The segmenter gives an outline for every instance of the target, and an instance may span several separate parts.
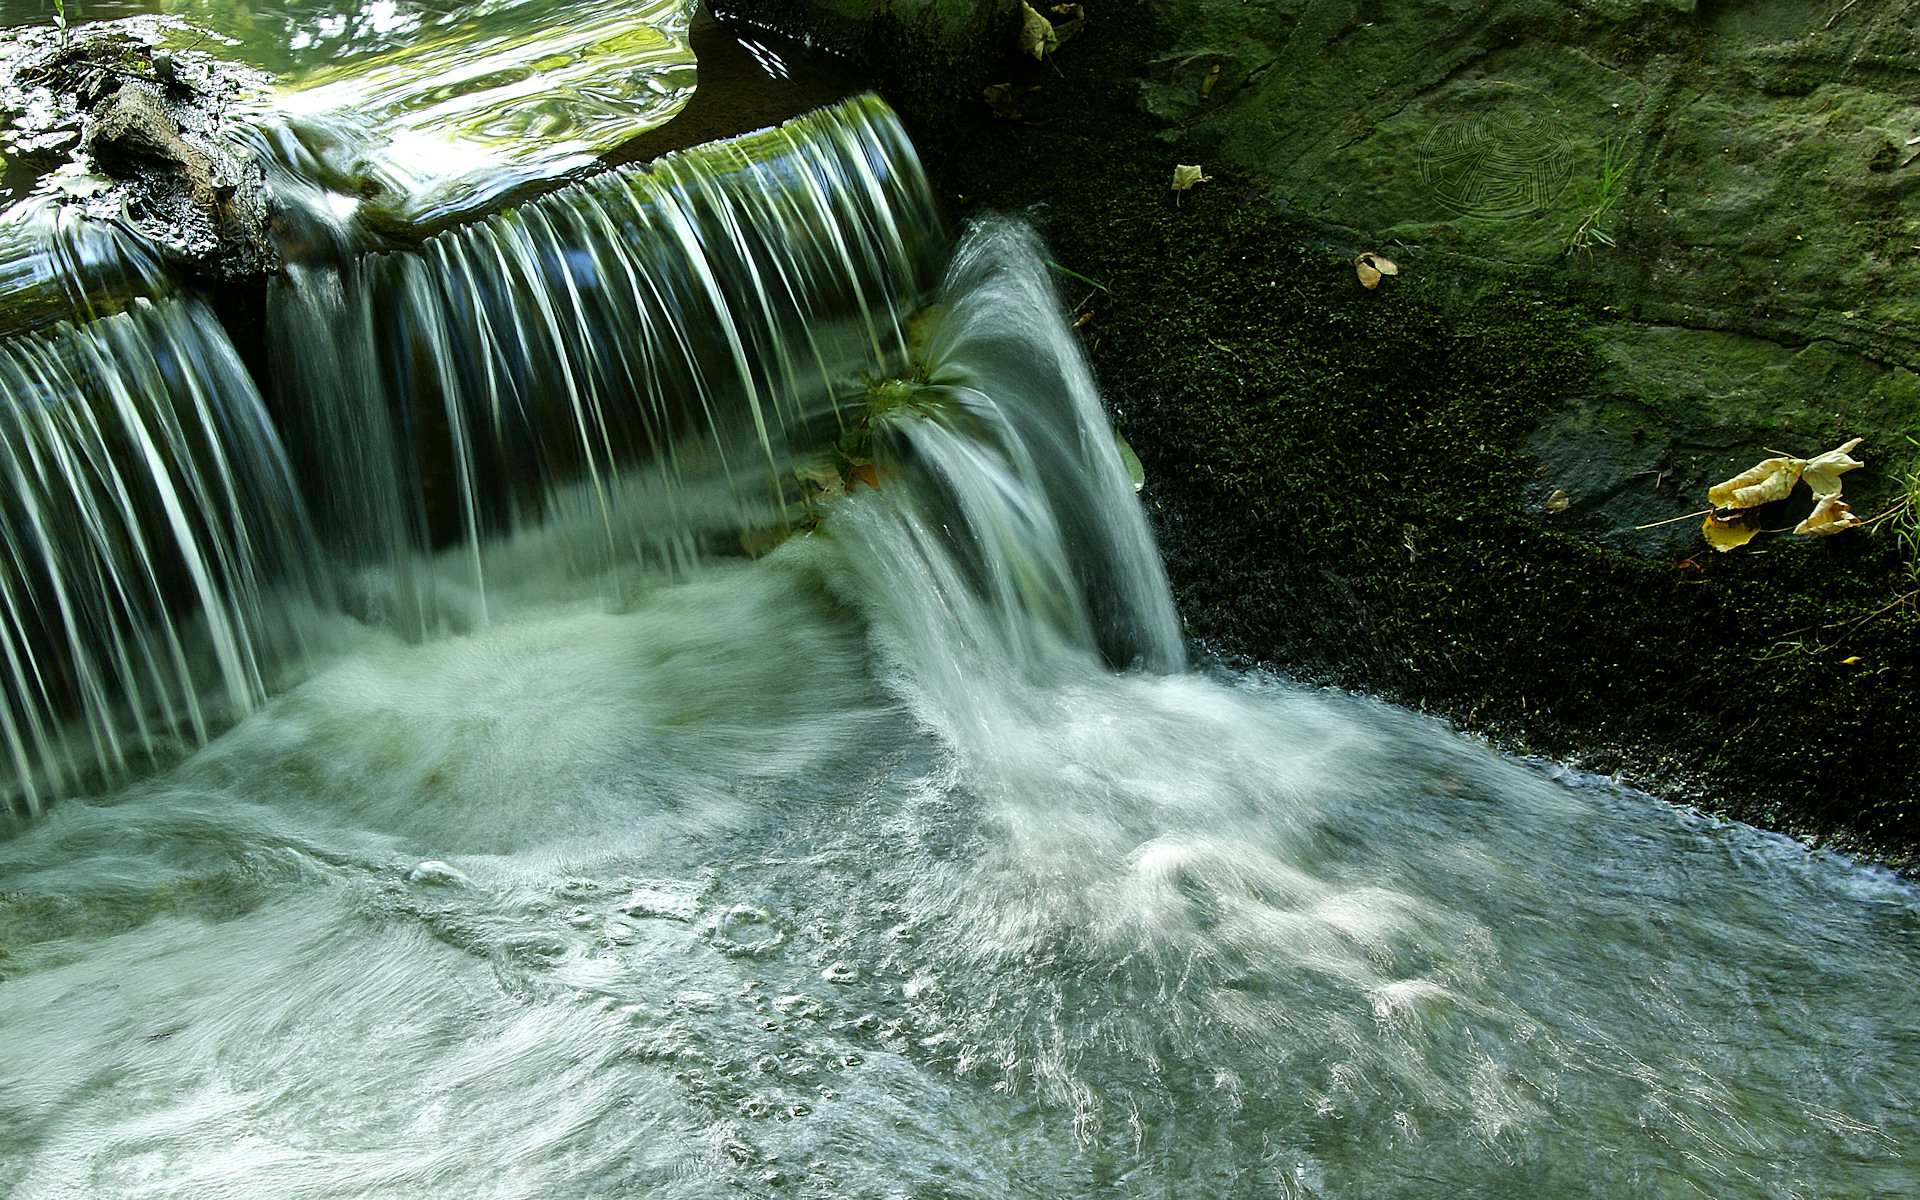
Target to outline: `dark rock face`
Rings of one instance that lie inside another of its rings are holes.
[[[102,168],[117,175],[131,174],[145,167],[173,165],[192,182],[210,191],[210,156],[187,145],[181,137],[179,127],[153,90],[136,83],[127,83],[95,107],[93,125],[85,141],[86,150]]]
[[[129,210],[153,240],[183,255],[201,274],[224,279],[244,279],[278,268],[278,259],[268,235],[263,172],[257,163],[203,139],[204,149],[187,141],[170,105],[147,84],[131,81],[95,106],[84,146],[97,165],[129,188]]]
[[[1534,446],[1546,471],[1539,491],[1568,493],[1568,520],[1623,548],[1656,555],[1699,544],[1688,526],[1633,527],[1699,508],[1706,485],[1760,459],[1769,443],[1805,456],[1857,435],[1880,460],[1911,461],[1908,365],[1920,357],[1920,107],[1920,6],[1909,0],[1862,0],[1842,6],[1793,0],[1430,0],[1294,0],[1258,5],[1196,0],[1155,0],[1176,39],[1150,62],[1141,100],[1201,153],[1241,171],[1283,208],[1371,240],[1561,270],[1611,293],[1614,317],[1591,334],[1612,369],[1597,400],[1574,403],[1549,419]],[[1602,431],[1639,432],[1630,445],[1610,449]]]

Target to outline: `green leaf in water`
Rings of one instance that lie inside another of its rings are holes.
[[[1113,435],[1115,444],[1128,476],[1136,493],[1143,489],[1145,481],[1144,467],[1137,455],[1125,438],[1116,430]]]

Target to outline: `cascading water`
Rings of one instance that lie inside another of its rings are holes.
[[[252,711],[265,698],[268,680],[293,633],[267,593],[272,584],[305,578],[311,536],[277,440],[250,381],[210,315],[194,301],[165,300],[44,337],[22,338],[0,350],[0,381],[9,402],[0,412],[0,600],[3,611],[0,725],[13,769],[7,790],[18,805],[37,812],[49,797],[79,786],[123,781],[130,765],[148,764],[206,739],[210,728]]]
[[[702,536],[736,544],[742,529],[781,524],[798,488],[791,461],[842,429],[869,376],[905,367],[904,308],[929,284],[941,241],[938,223],[898,126],[869,98],[765,132],[609,174],[488,221],[435,238],[422,251],[338,262],[347,235],[325,228],[331,197],[307,196],[306,214],[327,254],[318,264],[296,263],[279,288],[274,346],[285,393],[278,402],[312,461],[309,490],[327,504],[339,553],[399,573],[430,543],[465,541],[465,591],[482,617],[487,589],[483,548],[488,536],[550,524],[558,511],[600,528],[588,555],[599,569],[636,556],[681,563],[699,557]]]
[[[1030,232],[1002,220],[966,232],[922,318],[911,317],[941,251],[911,153],[882,108],[867,100],[761,140],[565,192],[401,258],[310,264],[282,285],[277,377],[290,454],[346,590],[415,597],[313,622],[316,672],[159,777],[53,806],[0,845],[0,1190],[19,1197],[208,1196],[1898,1196],[1920,1189],[1920,897],[1896,879],[1601,784],[1504,760],[1408,713],[1264,679],[1190,673],[1150,541]],[[296,494],[243,484],[276,458],[222,384],[220,354],[171,374],[155,348],[217,333],[183,301],[167,301],[7,351],[35,379],[108,357],[174,382],[122,406],[180,427],[152,478],[133,481],[127,454],[35,432],[119,409],[72,405],[95,381],[9,414],[19,463],[98,483],[71,511],[69,592],[139,575],[104,545],[203,562],[211,596],[250,594],[233,561],[280,581],[297,575],[249,497]],[[150,631],[199,608],[159,588],[92,636],[97,676],[168,643]],[[7,498],[15,573],[36,562],[19,512],[52,504],[46,483]],[[146,512],[171,487],[193,538]]]

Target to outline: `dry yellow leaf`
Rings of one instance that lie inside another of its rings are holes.
[[[1058,44],[1058,38],[1051,22],[1029,4],[1022,2],[1023,22],[1019,37],[1020,50],[1039,60],[1048,52],[1056,48]]]
[[[1176,192],[1182,192],[1190,189],[1198,183],[1211,181],[1211,177],[1202,173],[1202,168],[1198,165],[1176,165],[1169,189]]]
[[[1054,5],[1051,11],[1063,18],[1059,23],[1053,25],[1053,43],[1052,48],[1056,48],[1083,29],[1086,23],[1086,16],[1083,5],[1078,3],[1063,3]]]
[[[1355,258],[1356,273],[1362,285],[1370,290],[1375,289],[1383,277],[1398,274],[1397,264],[1379,255],[1369,252],[1364,252]]]
[[[1571,499],[1568,493],[1562,489],[1556,489],[1545,501],[1543,505],[1544,511],[1550,515],[1559,513],[1570,506]]]
[[[1826,536],[1860,525],[1861,521],[1851,510],[1848,504],[1836,492],[1819,496],[1815,507],[1808,517],[1792,530],[1795,534],[1818,536]]]
[[[1744,472],[1709,489],[1708,500],[1717,509],[1746,509],[1784,498],[1790,493],[1800,477],[1807,460],[1776,456],[1762,462]]]
[[[1849,452],[1863,440],[1855,437],[1834,450],[1816,456],[1805,463],[1801,476],[1817,496],[1837,495],[1841,490],[1840,475],[1865,464],[1850,457]]]
[[[1708,514],[1702,528],[1704,539],[1717,551],[1724,552],[1745,544],[1753,539],[1760,531],[1757,515],[1746,511],[1735,511],[1725,519],[1714,513]]]

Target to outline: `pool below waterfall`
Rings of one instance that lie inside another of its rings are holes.
[[[214,313],[184,287],[0,345],[2,757],[13,815],[0,844],[0,1192],[16,1197],[1342,1197],[1896,1198],[1920,1193],[1920,893],[1896,876],[1548,764],[1507,759],[1435,722],[1368,699],[1190,666],[1150,532],[1036,234],[1010,217],[944,228],[904,132],[881,100],[864,96],[765,132],[598,176],[407,249],[364,242],[340,193],[283,162],[278,198],[303,247],[267,298],[271,385],[262,393]]]

